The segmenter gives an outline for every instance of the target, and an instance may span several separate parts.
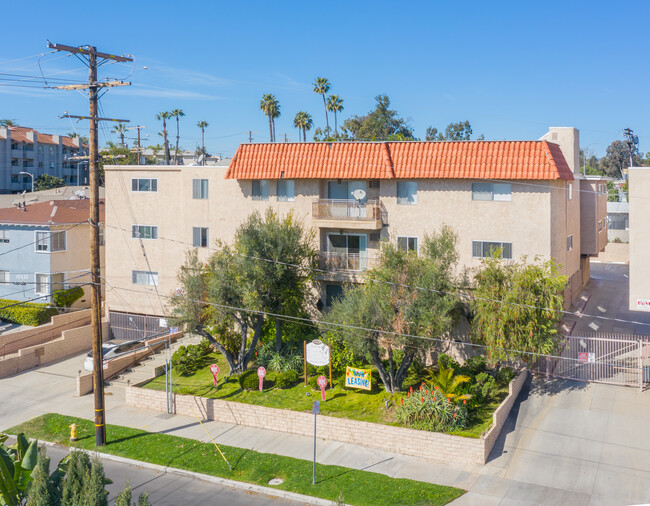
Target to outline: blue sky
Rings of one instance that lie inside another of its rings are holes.
[[[291,120],[298,110],[311,112],[316,126],[325,126],[322,98],[313,94],[311,83],[316,76],[326,76],[345,103],[341,119],[372,110],[376,94],[387,93],[395,110],[410,120],[417,136],[423,138],[428,125],[442,129],[452,121],[469,120],[476,135],[483,133],[488,140],[538,139],[551,126],[575,126],[581,131],[581,145],[601,157],[611,141],[621,139],[620,130],[630,126],[640,137],[640,151],[650,151],[650,67],[644,59],[648,49],[647,24],[650,17],[650,2],[632,1],[622,4],[602,1],[478,2],[317,2],[117,1],[97,5],[97,18],[91,22],[84,16],[89,4],[71,1],[65,4],[38,0],[27,3],[11,2],[3,7],[4,27],[0,58],[0,74],[41,75],[36,57],[6,63],[10,60],[46,52],[46,40],[71,45],[93,44],[103,51],[136,55],[136,66],[113,64],[100,68],[100,77],[127,78],[134,86],[112,90],[101,100],[105,116],[130,119],[132,124],[146,125],[147,144],[160,142],[161,125],[153,118],[158,111],[182,108],[187,116],[181,120],[181,147],[193,149],[200,141],[199,119],[209,121],[205,142],[209,152],[231,156],[252,129],[254,141],[268,141],[268,123],[258,107],[262,93],[273,93],[280,102],[282,115],[276,125],[277,138],[299,139]],[[64,133],[75,129],[86,136],[87,124],[57,119],[65,110],[73,114],[87,114],[87,103],[79,92],[8,86],[7,75],[0,75],[0,115],[45,132]],[[43,74],[61,79],[84,80],[87,72],[75,58],[49,53],[40,59]]]

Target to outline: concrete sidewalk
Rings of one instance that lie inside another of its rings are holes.
[[[535,379],[522,393],[486,465],[469,465],[444,462],[434,459],[422,459],[331,441],[318,440],[318,462],[377,472],[396,477],[458,487],[470,491],[455,502],[459,504],[569,504],[573,505],[646,503],[650,500],[650,427],[647,420],[650,415],[650,396],[629,388]],[[0,381],[0,431],[48,411],[88,418],[93,414],[92,396],[73,398],[75,370],[84,359],[79,357]],[[204,422],[205,427],[217,443],[309,460],[313,450],[313,438],[216,422]],[[108,423],[207,441],[209,437],[195,418],[169,415],[125,406],[123,389],[112,389],[112,395],[106,397]]]

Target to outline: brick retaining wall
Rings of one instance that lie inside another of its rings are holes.
[[[482,438],[467,438],[432,432],[321,415],[318,421],[318,434],[321,438],[359,445],[412,456],[464,463],[484,464],[526,379],[528,373],[525,369],[510,383],[508,396],[493,415],[493,428]],[[174,394],[173,405],[175,415],[197,416],[205,419],[308,436],[313,435],[313,414],[222,400]],[[166,392],[129,386],[126,390],[126,405],[166,412]]]

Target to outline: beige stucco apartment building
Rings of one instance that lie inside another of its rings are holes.
[[[270,207],[282,214],[293,211],[306,227],[314,228],[321,255],[321,267],[335,272],[323,278],[322,301],[325,305],[340,291],[340,281],[374,264],[381,240],[396,241],[402,247],[416,250],[425,236],[447,225],[457,233],[461,266],[475,267],[498,246],[506,258],[555,258],[570,279],[566,300],[573,300],[588,278],[588,255],[596,255],[601,244],[594,219],[603,207],[602,220],[606,215],[605,195],[590,193],[581,206],[584,189],[578,162],[579,144],[578,131],[572,128],[552,128],[540,141],[392,142],[242,144],[228,167],[132,166],[106,167],[106,257],[107,305],[111,321],[124,328],[126,319],[153,332],[165,325],[166,297],[179,287],[175,276],[187,249],[196,247],[205,259],[217,240],[231,241],[239,224],[254,210],[262,212]],[[589,215],[589,221],[580,218]]]
[[[629,310],[650,311],[650,257],[649,253],[650,249],[650,194],[650,167],[633,167],[628,170],[629,198]]]

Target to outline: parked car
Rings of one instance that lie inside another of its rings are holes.
[[[115,340],[103,342],[102,349],[103,362],[121,354],[143,346],[143,342],[136,340],[129,341]],[[88,371],[93,371],[93,353],[91,350],[87,355],[84,362],[84,369]]]

